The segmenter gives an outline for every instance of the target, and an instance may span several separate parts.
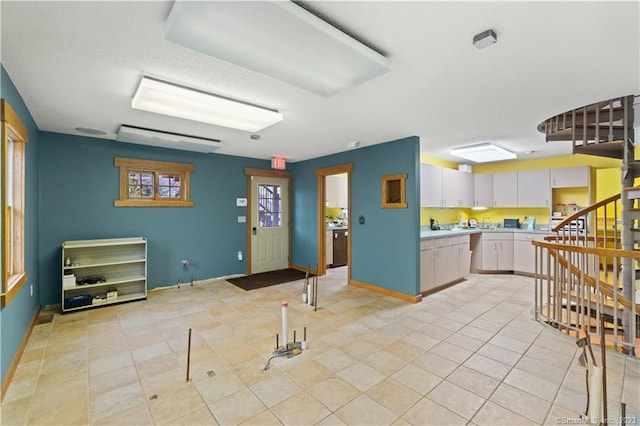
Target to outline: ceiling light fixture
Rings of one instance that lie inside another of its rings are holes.
[[[222,143],[218,140],[186,135],[177,133],[167,132],[139,127],[126,125],[121,125],[116,135],[116,141],[167,148],[207,153],[211,153],[222,147]]]
[[[456,148],[451,150],[452,155],[459,157],[478,163],[498,161],[513,159],[517,158],[517,155],[512,152],[488,142],[479,144]]]
[[[478,49],[482,49],[491,45],[497,42],[497,36],[495,32],[491,29],[489,29],[478,34],[473,37],[473,43]]]
[[[165,26],[165,40],[262,74],[270,76],[300,88],[325,96],[332,96],[390,71],[390,62],[387,58],[291,1],[189,1],[175,0]]]
[[[197,90],[145,76],[141,80],[132,102],[133,108],[190,120],[196,121],[252,132],[261,130],[282,120],[283,116],[277,111]]]

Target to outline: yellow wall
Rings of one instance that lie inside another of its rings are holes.
[[[430,164],[442,167],[456,169],[458,168],[458,164],[456,163],[443,160],[433,157],[422,154],[420,156],[420,162],[423,163]]]
[[[480,225],[483,221],[497,223],[502,223],[504,218],[519,218],[522,222],[525,217],[531,216],[536,217],[536,224],[541,225],[549,223],[550,211],[548,208],[491,208],[484,210],[474,210],[466,208],[448,209],[423,208],[421,210],[421,226],[427,226],[430,222],[430,218],[434,218],[442,225],[459,223],[459,219],[466,220],[470,218],[475,218]]]
[[[621,192],[621,168],[609,168],[607,169],[600,169],[596,171],[596,200],[599,201]],[[608,217],[614,217],[614,205],[610,204],[607,208],[607,213]],[[621,204],[618,200],[617,205],[618,212],[621,212]]]
[[[327,207],[325,210],[325,221],[333,220],[337,220],[338,215],[342,214],[342,209],[340,208],[335,208]]]

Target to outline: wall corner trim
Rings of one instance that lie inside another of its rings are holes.
[[[351,279],[348,284],[350,285],[361,288],[381,294],[387,296],[395,297],[408,302],[413,303],[420,303],[422,300],[422,295],[420,294],[413,296],[407,294],[384,288],[370,284]]]

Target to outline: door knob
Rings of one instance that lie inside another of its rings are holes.
[[[252,234],[255,235],[256,235],[257,231],[256,227],[253,227],[252,230]]]

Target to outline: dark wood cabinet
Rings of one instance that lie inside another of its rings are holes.
[[[344,229],[338,230],[333,230],[333,261],[332,265],[333,267],[346,265],[348,256],[348,242],[347,238],[348,234],[348,230]]]

